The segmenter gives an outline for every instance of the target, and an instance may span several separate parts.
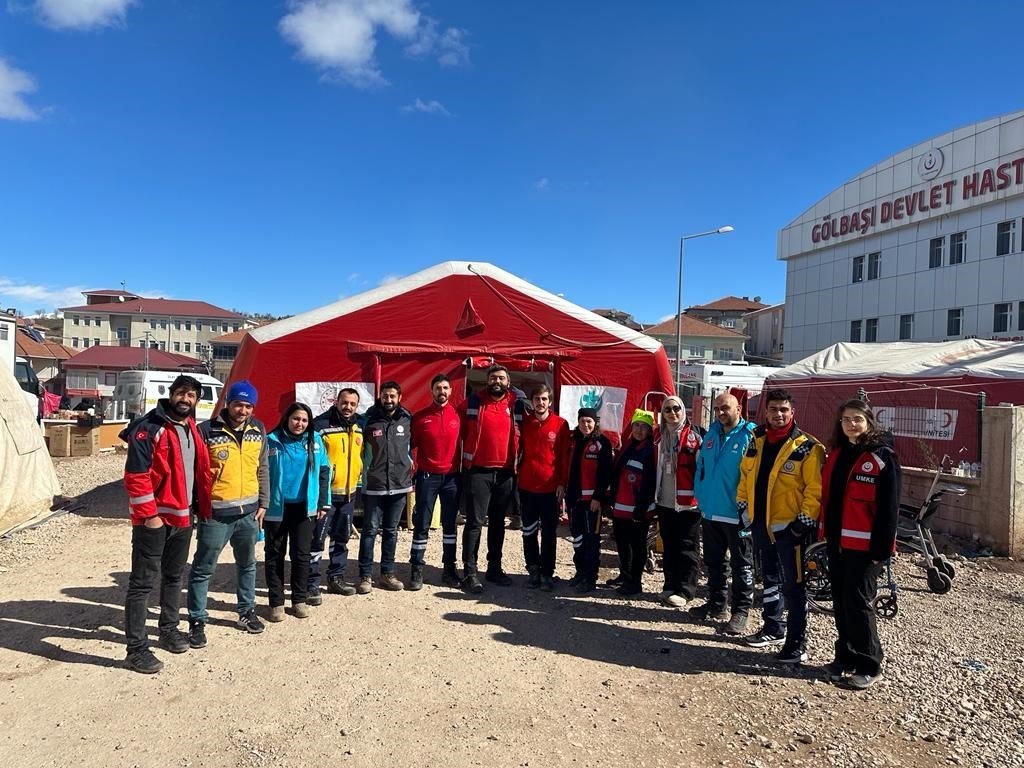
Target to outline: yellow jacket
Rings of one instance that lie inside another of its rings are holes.
[[[771,469],[766,492],[767,506],[765,519],[769,539],[774,542],[774,535],[796,521],[807,531],[816,527],[821,505],[822,470],[825,459],[824,447],[814,438],[794,426],[793,431],[782,445]],[[740,479],[737,491],[737,506],[744,526],[750,526],[756,517],[755,502],[755,487],[766,438],[766,427],[762,425],[757,428],[740,465]]]
[[[258,419],[250,418],[242,428],[240,437],[232,431],[221,414],[200,425],[199,431],[208,448],[210,459],[212,514],[218,516],[254,513],[259,507],[266,508],[269,501],[269,476],[267,466],[267,448],[265,427]]]
[[[361,416],[346,425],[334,407],[314,419],[313,428],[321,435],[332,469],[331,492],[333,497],[351,497],[363,484],[365,443],[363,437]]]

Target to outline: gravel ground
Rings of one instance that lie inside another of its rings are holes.
[[[177,658],[161,652],[166,670],[152,678],[124,671],[121,618],[130,540],[120,479],[122,455],[57,460],[57,471],[74,512],[0,541],[0,752],[12,765],[237,766],[305,765],[321,761],[364,766],[406,762],[455,766],[549,766],[553,765],[720,766],[1024,766],[1024,568],[1004,559],[958,560],[953,590],[942,597],[929,593],[916,556],[898,556],[899,615],[879,624],[888,659],[885,679],[868,692],[846,691],[820,681],[816,665],[831,660],[830,616],[811,614],[809,664],[795,671],[779,668],[766,653],[732,644],[683,614],[653,604],[658,578],[648,577],[646,599],[624,601],[603,590],[581,599],[564,589],[547,596],[524,590],[519,543],[512,533],[506,539],[506,567],[517,581],[513,588],[490,588],[479,600],[433,586],[439,574],[430,568],[423,592],[327,598],[309,621],[288,620],[255,638],[232,629],[233,577],[230,555],[224,555],[211,592],[210,647]],[[403,530],[399,543],[399,576],[404,576],[410,535]],[[559,543],[559,571],[567,574],[571,548],[564,538]],[[439,562],[439,535],[433,535],[427,562]],[[261,574],[257,594],[266,602]]]

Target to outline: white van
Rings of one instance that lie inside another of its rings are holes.
[[[732,362],[687,364],[680,366],[680,396],[687,407],[691,411],[694,396],[701,396],[703,413],[695,416],[694,421],[704,424],[710,422],[711,414],[711,404],[715,396],[734,388],[747,390],[751,397],[760,396],[765,379],[781,368],[770,366],[752,366],[745,362],[733,361]]]
[[[132,420],[146,413],[156,407],[158,400],[168,398],[171,383],[181,372],[150,370],[134,370],[121,372],[117,378],[113,396],[114,412]],[[196,407],[196,421],[203,421],[212,417],[223,383],[215,378],[204,374],[190,373],[189,375],[198,380],[202,386],[202,391]]]

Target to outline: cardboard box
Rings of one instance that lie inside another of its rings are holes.
[[[69,425],[58,425],[49,427],[48,432],[50,455],[56,457],[66,457],[71,455],[71,433],[72,427]]]
[[[86,428],[73,427],[71,430],[71,437],[70,456],[76,457],[97,455],[99,453],[100,445],[100,432],[98,428],[84,429]]]

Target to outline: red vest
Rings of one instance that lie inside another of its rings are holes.
[[[870,550],[871,537],[877,512],[877,487],[880,473],[886,464],[876,453],[864,452],[857,457],[848,477],[842,504],[840,549],[866,552]],[[832,476],[840,451],[835,449],[828,457],[823,469],[822,486],[822,508],[825,509],[828,503]],[[821,515],[821,523],[823,526],[825,515]]]
[[[585,440],[578,457],[580,477],[580,501],[589,503],[593,499],[597,484],[601,446],[600,440],[595,438]]]
[[[694,496],[694,481],[696,466],[697,453],[701,445],[701,436],[688,422],[679,433],[679,449],[677,454],[676,479],[676,505],[682,507],[693,507],[696,503]],[[659,451],[667,433],[662,433]]]
[[[655,507],[654,499],[644,499],[643,488],[646,473],[655,472],[653,445],[650,439],[640,444],[632,444],[625,449],[619,460],[619,473],[615,487],[615,494],[612,500],[613,517],[622,518],[631,518],[638,504],[647,503],[644,516],[648,519],[653,519]]]

